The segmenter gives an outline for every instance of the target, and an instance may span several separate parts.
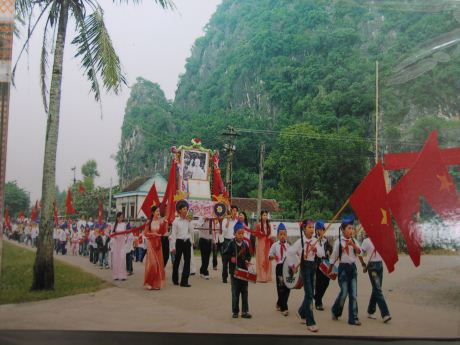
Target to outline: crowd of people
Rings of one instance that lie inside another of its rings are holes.
[[[359,326],[357,298],[357,264],[362,266],[363,272],[368,273],[372,290],[367,312],[369,318],[375,319],[376,307],[379,307],[383,322],[388,322],[391,317],[382,292],[383,267],[381,258],[368,237],[359,245],[354,238],[354,218],[343,218],[338,238],[332,246],[325,236],[324,221],[304,220],[300,223],[300,238],[293,244],[289,245],[286,227],[281,222],[273,234],[266,210],[261,212],[260,220],[252,230],[249,226],[247,216],[235,206],[231,206],[230,213],[226,218],[203,219],[193,222],[189,215],[189,205],[184,199],[176,203],[177,218],[170,225],[160,214],[160,208],[153,206],[148,220],[140,226],[134,228],[125,221],[122,212],[117,213],[115,222],[100,224],[91,220],[61,221],[53,233],[55,255],[69,255],[87,257],[92,264],[102,269],[112,269],[112,279],[123,281],[133,274],[133,261],[144,263],[144,287],[149,290],[159,290],[165,287],[166,279],[165,268],[170,259],[172,263],[172,284],[182,287],[190,287],[189,278],[196,271],[193,253],[196,231],[199,235],[197,246],[201,255],[200,278],[210,280],[209,268],[218,270],[218,254],[221,258],[222,283],[227,284],[230,276],[232,300],[232,318],[250,318],[248,297],[249,281],[264,283],[272,281],[272,260],[275,264],[275,282],[277,298],[274,308],[286,317],[289,313],[288,302],[290,291],[285,280],[284,267],[286,263],[292,275],[297,275],[304,291],[304,300],[297,310],[297,314],[310,331],[315,332],[319,330],[314,317],[314,309],[321,311],[325,310],[322,301],[331,280],[337,278],[340,291],[331,309],[332,320],[337,320],[342,314],[346,299],[349,299],[348,324]],[[36,246],[39,228],[37,222],[15,221],[6,233],[7,237],[30,246]],[[252,272],[254,278],[238,275],[242,272]],[[364,261],[363,254],[368,254],[368,263]],[[239,306],[240,298],[242,303],[241,314]],[[250,261],[254,256],[255,264]]]

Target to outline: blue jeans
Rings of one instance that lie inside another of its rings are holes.
[[[109,267],[108,262],[108,252],[105,252],[99,251],[99,265],[102,267]]]
[[[352,324],[358,320],[357,290],[357,269],[355,264],[340,263],[338,269],[338,281],[340,289],[340,292],[336,299],[334,304],[332,308],[332,313],[337,317],[341,317],[346,298],[349,297],[349,302],[348,323]]]
[[[304,293],[304,299],[301,306],[298,311],[300,316],[306,319],[306,325],[309,326],[316,325],[313,314],[313,294],[315,282],[316,263],[312,261],[304,261],[301,265],[301,276],[303,281]]]
[[[390,314],[382,292],[383,270],[383,266],[381,261],[377,262],[369,262],[368,273],[372,286],[372,292],[369,303],[368,308],[368,314],[374,314],[376,311],[376,304],[379,308],[381,313],[382,318]]]

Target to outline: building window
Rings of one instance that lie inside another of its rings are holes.
[[[131,213],[130,218],[133,219],[135,218],[135,207],[134,205],[130,205],[130,212],[131,210],[130,215]]]
[[[125,218],[126,216],[126,204],[122,204],[122,213]]]

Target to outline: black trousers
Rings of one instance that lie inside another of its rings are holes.
[[[315,293],[314,295],[315,305],[316,306],[322,306],[322,299],[329,285],[330,281],[330,279],[323,274],[320,270],[318,264],[316,271]]]
[[[237,314],[239,313],[239,297],[241,294],[242,304],[242,313],[246,313],[249,311],[248,298],[248,282],[246,281],[234,278],[232,274],[231,279],[232,301],[232,313]]]
[[[199,246],[201,254],[201,260],[202,264],[200,268],[200,274],[207,276],[209,275],[208,267],[209,265],[210,258],[212,247],[212,240],[208,239],[200,238],[199,241]]]
[[[213,268],[216,269],[218,265],[218,260],[217,258],[219,252],[221,255],[222,258],[224,256],[222,255],[223,249],[223,243],[219,242],[215,243],[213,243],[212,248],[212,254]]]
[[[230,257],[227,255],[223,255],[222,258],[222,262],[223,266],[222,275],[223,280],[227,280],[228,276],[229,269],[229,265]],[[233,240],[228,239],[224,239],[223,248],[222,250],[224,251],[231,242]]]
[[[277,264],[275,269],[276,273],[276,283],[277,293],[278,297],[277,304],[280,308],[281,311],[287,311],[288,309],[288,300],[290,293],[290,289],[286,287],[283,277],[283,264],[281,263],[282,264]]]
[[[161,238],[162,250],[164,263],[164,267],[166,267],[167,264],[170,256],[169,240],[168,236],[162,236]]]
[[[174,261],[173,266],[172,280],[175,285],[179,283],[178,279],[178,275],[179,265],[183,255],[184,261],[184,265],[181,280],[181,284],[188,284],[188,280],[190,273],[191,248],[191,244],[190,240],[186,240],[176,239],[176,252]]]

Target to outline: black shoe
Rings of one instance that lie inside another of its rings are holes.
[[[323,311],[324,309],[325,308],[321,305],[316,305],[315,308],[316,310]]]
[[[180,284],[177,282],[173,282],[174,285],[177,286]]]
[[[228,283],[226,278],[224,278],[223,281],[223,283]]]
[[[243,313],[241,317],[244,318],[248,319],[252,318],[252,315],[248,313]]]
[[[232,316],[232,318],[238,318],[238,313],[233,313]]]
[[[191,287],[191,285],[187,283],[181,283],[180,286],[183,287]]]

